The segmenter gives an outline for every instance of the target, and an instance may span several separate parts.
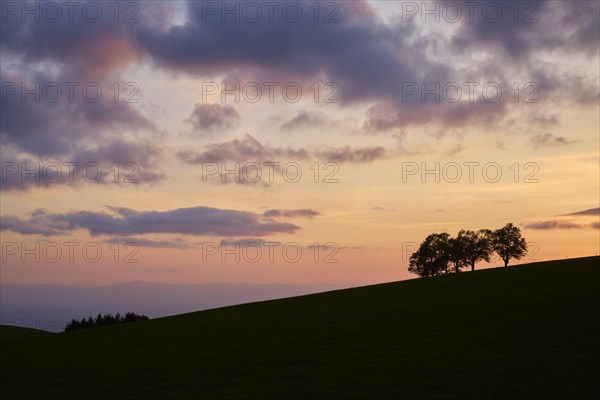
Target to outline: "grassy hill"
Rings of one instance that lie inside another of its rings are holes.
[[[542,400],[561,399],[600,399],[600,257],[592,257],[540,263],[384,284],[210,310],[141,322],[58,334],[8,327],[0,327],[0,395],[6,399],[301,399],[479,399]]]

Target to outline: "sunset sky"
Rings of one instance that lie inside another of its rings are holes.
[[[366,284],[411,278],[407,270],[409,254],[429,233],[500,227],[512,221],[531,244],[531,253],[522,262],[594,255],[600,253],[600,110],[599,1],[480,2],[473,10],[461,2],[355,1],[329,2],[161,2],[84,2],[74,9],[40,3],[1,2],[1,190],[1,283],[105,284],[135,280],[176,283],[236,282],[251,283],[312,283]]]

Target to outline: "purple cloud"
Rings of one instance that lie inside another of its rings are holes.
[[[557,218],[547,220],[532,222],[524,224],[524,228],[545,230],[554,229],[600,229],[600,223],[597,221],[590,222],[590,217],[600,217],[600,208],[594,208],[562,215]]]
[[[216,104],[207,104],[197,103],[190,117],[185,121],[190,123],[196,132],[199,132],[205,134],[210,134],[215,132],[233,128],[239,122],[239,113],[232,106]]]
[[[572,144],[576,142],[576,141],[567,138],[563,136],[556,136],[552,134],[548,133],[546,134],[539,134],[530,138],[530,141],[536,149],[541,147],[560,146],[564,146]]]
[[[61,214],[49,214],[37,212],[28,219],[23,219],[13,216],[3,216],[0,220],[0,229],[25,234],[55,235],[69,233],[79,229],[87,230],[92,236],[101,235],[120,235],[124,236],[155,233],[160,234],[177,234],[205,236],[209,235],[230,236],[266,236],[278,233],[293,233],[301,228],[297,225],[275,221],[271,218],[264,217],[259,214],[243,211],[213,208],[198,206],[200,207],[183,208],[167,211],[136,211],[131,209],[115,207],[108,207],[112,214],[100,212],[86,211],[80,211]]]
[[[311,157],[331,162],[348,163],[367,163],[386,157],[386,150],[382,147],[352,148],[348,146],[336,148],[332,147],[323,147],[313,150],[302,148],[296,149],[289,147],[276,147],[264,144],[247,133],[244,138],[220,143],[209,144],[202,153],[187,150],[178,152],[179,158],[188,163],[195,164],[230,161],[235,162],[266,162],[280,160],[305,160]]]
[[[297,218],[307,218],[311,219],[321,214],[315,210],[309,209],[283,210],[281,209],[272,209],[264,212],[263,215],[267,217],[274,217]]]
[[[600,216],[600,208],[593,208],[585,210],[576,212],[568,214],[564,214],[564,215],[569,216],[596,216],[596,217]]]

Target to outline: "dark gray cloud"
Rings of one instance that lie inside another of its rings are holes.
[[[567,52],[579,52],[584,51],[590,55],[596,55],[600,34],[600,30],[597,19],[600,9],[597,1],[550,1],[542,0],[523,2],[519,6],[517,15],[514,7],[515,3],[490,0],[478,1],[471,23],[467,17],[460,20],[460,31],[452,41],[457,49],[471,48],[499,53],[506,58],[515,61],[530,62],[537,52],[544,50],[559,50]],[[500,10],[501,18],[496,17],[496,9]],[[559,23],[561,29],[555,28]]]
[[[197,103],[191,115],[186,121],[190,123],[196,132],[202,133],[206,135],[225,130],[230,129],[237,125],[239,118],[239,114],[234,107],[228,105],[214,104],[207,104]]]
[[[266,236],[278,233],[293,233],[301,228],[294,224],[279,222],[271,218],[254,213],[243,211],[213,208],[198,206],[200,207],[183,208],[167,211],[136,211],[131,209],[116,207],[109,207],[110,213],[87,211],[80,211],[61,214],[49,214],[37,212],[28,219],[23,219],[13,216],[3,216],[0,220],[0,229],[25,234],[36,234],[48,236],[69,233],[79,229],[87,230],[92,236],[99,235],[118,235],[123,236],[158,233],[194,235],[245,236]]]
[[[321,214],[315,210],[309,209],[293,209],[289,210],[277,209],[271,209],[264,212],[263,215],[269,217],[274,217],[297,218],[307,218],[311,219]]]
[[[238,71],[240,66],[253,67],[288,76],[307,77],[335,68],[346,69],[349,73],[361,67],[355,63],[361,60],[361,50],[375,44],[376,39],[390,38],[389,33],[377,30],[382,25],[366,1],[339,3],[338,23],[314,23],[310,7],[313,3],[283,1],[273,20],[261,18],[256,22],[235,22],[223,23],[219,16],[206,18],[205,11],[207,1],[187,2],[189,18],[186,24],[161,32],[154,30],[138,30],[137,37],[139,47],[152,57],[155,62],[168,68],[196,74],[214,74],[216,70],[232,73]],[[287,4],[298,5],[304,17],[292,24],[282,16],[281,9]],[[385,45],[378,49],[374,45],[371,54],[391,60],[385,53]]]
[[[85,0],[72,3],[52,2],[55,7],[47,6],[42,2],[21,1],[17,0],[11,4],[17,7],[16,13],[5,11],[3,6],[3,20],[0,26],[0,48],[4,57],[10,56],[23,67],[40,66],[37,71],[44,71],[50,66],[59,71],[66,80],[79,82],[104,80],[110,78],[114,81],[118,73],[135,63],[142,63],[146,56],[138,44],[137,36],[143,31],[166,32],[172,25],[174,14],[178,5],[173,2],[157,2],[151,3],[136,0],[112,3],[103,1]],[[31,14],[24,16],[20,13],[23,8],[32,9],[37,7],[50,9],[47,13],[43,11],[37,17]],[[56,6],[60,9],[60,17],[52,21]]]
[[[572,144],[576,142],[576,141],[563,136],[556,136],[547,132],[546,134],[539,134],[534,136],[529,139],[535,148],[555,146],[563,146]]]
[[[126,66],[137,58],[137,53],[133,31],[147,20],[138,16],[138,23],[123,23],[123,20],[115,21],[111,2],[80,1],[74,13],[70,13],[66,7],[62,8],[61,17],[53,21],[53,10],[49,11],[50,18],[37,18],[30,14],[23,22],[20,10],[14,14],[6,12],[0,27],[0,47],[4,53],[8,52],[19,56],[29,63],[50,61],[62,66],[74,81],[84,77],[91,78],[105,75],[115,69]],[[94,16],[97,7],[102,17],[92,23],[82,9],[92,6],[89,15]],[[26,6],[30,9],[44,5],[39,3],[17,1],[13,3],[20,9]],[[60,7],[61,3],[54,3]]]

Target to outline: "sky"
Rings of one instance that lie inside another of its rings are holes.
[[[211,283],[365,284],[408,279],[408,257],[429,233],[501,227],[510,221],[520,227],[531,251],[520,263],[599,254],[600,248],[600,80],[600,3],[596,1],[533,1],[425,2],[356,0],[335,2],[83,1],[71,6],[62,3],[0,1],[0,127],[2,176],[0,184],[1,284],[106,284],[135,280],[169,283]]]

